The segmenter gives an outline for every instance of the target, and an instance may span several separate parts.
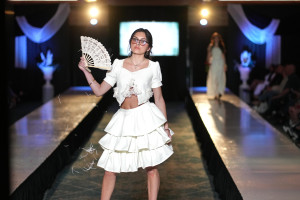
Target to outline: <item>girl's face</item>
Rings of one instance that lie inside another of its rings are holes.
[[[214,36],[214,39],[213,37],[214,44],[218,44],[219,42],[219,37],[218,36]]]
[[[133,54],[143,54],[147,51],[150,50],[148,42],[146,38],[146,36],[144,32],[137,32],[132,38],[130,42],[130,47]]]

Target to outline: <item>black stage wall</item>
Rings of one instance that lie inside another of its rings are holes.
[[[1,176],[1,181],[0,183],[1,187],[0,192],[0,196],[5,199],[9,197],[10,181],[10,173],[9,150],[9,135],[7,134],[8,130],[8,125],[7,127],[8,122],[7,115],[8,114],[7,101],[8,96],[7,93],[7,75],[6,77],[7,72],[7,68],[8,62],[6,58],[9,55],[7,51],[3,50],[4,49],[8,49],[8,43],[6,39],[8,34],[8,33],[5,29],[2,33],[4,32],[5,37],[1,37],[1,43],[3,48],[0,56],[2,67],[3,67],[0,74],[0,90],[1,94],[0,99],[0,108],[1,114],[0,131],[1,135],[0,148],[0,152],[2,167],[3,172]],[[1,26],[5,26],[5,21],[4,8],[5,2],[1,0],[0,5],[0,22]]]
[[[108,7],[109,11],[109,26],[103,26],[97,29],[94,27],[88,27],[78,26],[70,27],[72,31],[71,37],[73,42],[71,42],[72,46],[71,52],[76,52],[76,55],[72,57],[72,66],[77,66],[80,54],[77,52],[80,48],[79,39],[80,35],[84,35],[93,37],[99,40],[108,50],[111,57],[112,61],[117,58],[125,58],[120,56],[119,55],[119,26],[120,22],[125,21],[175,21],[179,22],[180,33],[179,46],[180,44],[179,56],[175,56],[153,57],[152,60],[159,61],[163,76],[163,85],[162,90],[166,101],[183,100],[186,86],[186,42],[186,38],[187,32],[186,28],[187,20],[187,7],[138,7],[124,6],[120,7],[116,6]],[[82,74],[76,70],[73,73],[73,84],[78,85],[87,84]],[[104,77],[105,73],[96,69],[92,71],[97,73],[97,80],[101,81]]]
[[[138,20],[145,21],[175,21],[179,22],[179,56],[167,57],[154,57],[153,60],[160,62],[163,79],[163,86],[162,88],[165,100],[168,101],[175,100],[184,99],[184,92],[186,87],[185,83],[186,75],[186,37],[187,11],[187,7],[148,7],[112,7],[110,15],[110,24],[112,28],[112,38],[119,38],[118,30],[120,21],[134,21]],[[114,40],[113,46],[117,49],[118,47],[118,40]]]
[[[28,98],[35,99],[41,99],[42,86],[44,82],[41,71],[36,66],[36,58],[40,51],[46,52],[47,47],[52,49],[56,60],[62,66],[54,73],[52,82],[55,88],[55,93],[58,94],[70,86],[87,85],[87,82],[77,66],[81,54],[80,47],[80,36],[84,35],[93,37],[101,41],[108,50],[112,59],[120,58],[118,46],[119,40],[119,23],[122,21],[139,20],[156,21],[177,21],[180,25],[180,49],[179,56],[173,57],[154,57],[153,60],[160,62],[163,75],[163,91],[166,101],[178,100],[183,99],[185,88],[191,86],[206,86],[206,72],[205,66],[206,50],[210,36],[215,30],[219,32],[223,35],[227,49],[227,54],[226,56],[228,65],[227,78],[227,87],[233,92],[237,94],[240,82],[239,73],[234,67],[234,62],[239,60],[239,56],[241,51],[244,46],[249,46],[253,51],[256,62],[259,67],[264,68],[264,55],[265,49],[264,45],[253,45],[245,38],[233,20],[228,16],[228,24],[225,26],[211,26],[203,27],[199,25],[188,25],[188,18],[189,6],[105,6],[108,10],[108,23],[103,26],[95,26],[70,23],[69,19],[55,36],[45,43],[37,44],[28,41],[31,56],[26,70],[14,69],[14,36],[22,33],[15,20],[10,15],[6,20],[6,27],[9,33],[8,37],[9,47],[6,51],[11,55],[6,57],[8,64],[8,78],[9,84],[16,88],[23,88],[28,94]],[[298,62],[298,49],[300,42],[299,33],[296,28],[300,24],[294,19],[299,19],[300,8],[298,4],[296,5],[275,5],[271,6],[261,5],[243,5],[246,14],[252,23],[260,27],[264,27],[272,17],[281,19],[281,23],[277,34],[281,34],[282,38],[282,59],[283,63],[291,60]],[[25,15],[30,24],[39,27],[43,26],[53,15],[57,8],[57,4],[31,4],[27,5],[18,4],[9,6],[15,11],[15,15]],[[92,70],[99,82],[105,77],[105,71],[94,69]],[[71,9],[82,9],[84,4],[71,4]]]
[[[42,87],[45,83],[42,72],[38,67],[36,62],[41,62],[40,53],[41,51],[46,55],[47,50],[50,49],[53,54],[53,64],[59,64],[53,75],[52,82],[55,91],[55,95],[67,89],[70,85],[70,54],[73,52],[70,52],[69,27],[67,20],[55,35],[47,41],[40,43],[36,43],[27,38],[27,69],[15,68],[14,63],[14,37],[19,36],[24,34],[16,22],[15,18],[12,20],[10,16],[6,22],[6,26],[9,33],[8,40],[10,42],[8,51],[10,54],[8,62],[8,86],[12,88],[20,96],[23,101],[40,101],[42,98]],[[56,4],[43,4],[41,5],[37,4],[29,5],[17,5],[13,8],[16,16],[25,16],[30,25],[40,28],[46,24],[56,12],[58,5]]]

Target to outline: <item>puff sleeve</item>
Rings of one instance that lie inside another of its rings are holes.
[[[104,79],[105,83],[106,82],[113,87],[117,81],[117,76],[118,62],[119,64],[118,59],[115,59],[112,66],[112,69],[106,73],[106,77]]]
[[[155,62],[155,65],[153,73],[151,88],[156,88],[162,86],[162,76],[160,67],[159,62]]]

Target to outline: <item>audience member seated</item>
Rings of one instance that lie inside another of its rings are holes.
[[[258,97],[258,101],[253,102],[257,104],[253,108],[259,112],[266,119],[270,122],[277,127],[282,127],[283,131],[293,140],[296,145],[300,148],[300,77],[296,73],[296,64],[286,64],[282,71],[282,75],[283,79],[279,85],[267,86],[265,90]],[[277,71],[280,71],[281,66],[279,66]]]
[[[300,79],[298,75],[296,73],[296,66],[293,64],[290,64],[286,65],[285,70],[286,75],[288,75],[288,80],[284,88],[279,94],[272,97],[271,98],[268,105],[268,110],[265,112],[274,115],[275,113],[277,117],[280,116],[287,116],[288,114],[288,108],[293,105],[297,102],[297,98],[294,92],[292,91],[300,91]]]
[[[257,101],[259,96],[263,93],[268,90],[276,90],[278,89],[280,84],[283,79],[284,67],[281,65],[277,65],[275,69],[275,73],[274,77],[270,80],[269,84],[264,87],[260,92],[258,90],[255,95],[253,93],[253,100],[254,102]]]
[[[277,66],[275,72],[275,77],[271,80],[269,84],[259,95],[266,89],[269,88],[279,86],[284,77],[283,78],[284,70],[284,66],[280,64],[280,65]]]
[[[269,73],[269,69],[267,67],[259,65],[254,65],[251,67],[249,66],[248,68],[252,69],[250,70],[248,75],[247,84],[250,87],[247,89],[251,89],[251,85],[252,86],[256,84],[253,82],[259,81],[263,81],[265,77],[265,75]]]
[[[277,65],[271,65],[268,70],[270,71],[265,75],[264,80],[258,79],[254,79],[251,84],[250,86],[250,90],[252,93],[251,95],[254,97],[256,97],[260,95],[262,91],[266,88],[275,77],[276,75],[276,71]]]
[[[296,96],[297,102],[293,105],[289,107],[288,112],[288,118],[289,116],[287,123],[282,127],[285,133],[287,133],[299,148],[300,146],[300,92],[292,90],[292,93]]]
[[[258,100],[254,100],[252,103],[252,105],[254,105],[253,109],[260,113],[264,113],[268,108],[268,104],[269,104],[272,97],[281,93],[283,90],[288,80],[288,74],[286,74],[286,72],[285,67],[284,67],[281,65],[279,65],[276,70],[276,75],[274,79],[270,82],[269,86],[268,86],[262,91],[260,95],[255,98]]]

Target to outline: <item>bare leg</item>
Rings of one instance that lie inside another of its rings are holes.
[[[158,193],[160,184],[160,178],[158,170],[156,167],[150,167],[145,170],[147,170],[148,186],[148,199],[151,200],[157,200]]]
[[[107,171],[106,170],[103,178],[101,194],[101,200],[110,200],[111,196],[115,186],[116,178],[116,174],[112,172]]]

